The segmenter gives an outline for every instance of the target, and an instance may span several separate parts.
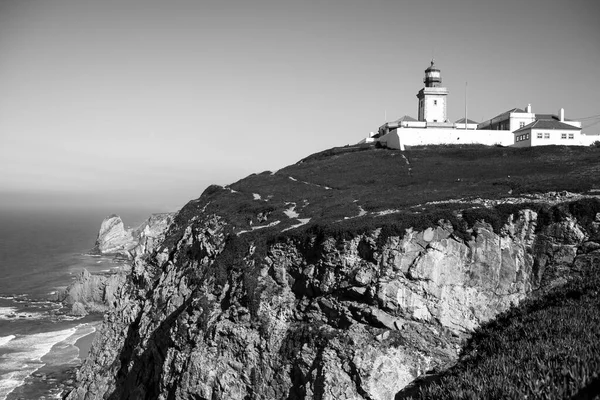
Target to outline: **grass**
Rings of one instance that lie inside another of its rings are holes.
[[[496,199],[524,194],[566,190],[580,192],[600,188],[600,148],[555,146],[527,148],[510,148],[473,145],[415,148],[402,152],[369,145],[361,145],[330,149],[310,156],[275,173],[266,172],[251,175],[224,188],[216,185],[208,187],[200,198],[190,202],[179,212],[165,245],[171,250],[182,236],[189,221],[203,212],[220,215],[226,220],[228,233],[232,234],[248,231],[241,236],[260,241],[267,237],[280,239],[304,237],[312,232],[327,232],[339,237],[349,234],[365,232],[381,227],[386,231],[403,234],[404,229],[411,226],[416,229],[435,225],[439,219],[454,221],[459,208],[467,209],[462,218],[469,224],[482,217],[492,224],[496,232],[510,214],[525,206],[504,205],[491,210],[454,203],[432,205],[427,202],[457,199],[487,198]],[[289,218],[284,212],[293,206],[301,218],[310,218],[310,222],[302,227],[283,231],[298,223],[298,218]],[[373,214],[391,209],[398,211],[383,217]],[[278,220],[278,225],[252,232],[253,228],[262,227]],[[362,209],[368,211],[366,215],[359,216]],[[257,201],[254,194],[261,195]]]
[[[597,268],[600,261],[600,255],[596,255],[596,270],[590,269],[564,286],[554,290],[539,299],[527,300],[479,328],[469,341],[458,364],[435,379],[424,380],[398,394],[395,399],[495,399],[499,398],[518,399],[547,399],[592,398],[600,392],[600,274]]]
[[[329,149],[309,157],[298,163],[282,169],[273,175],[267,173],[249,176],[229,186],[239,194],[228,193],[228,201],[241,201],[240,196],[252,200],[252,193],[258,193],[278,210],[285,208],[285,202],[295,202],[300,215],[328,222],[358,214],[358,205],[370,212],[408,207],[432,201],[474,197],[499,198],[527,193],[567,190],[577,192],[584,192],[592,188],[600,188],[600,148],[553,146],[523,149],[479,146],[447,147],[443,146],[411,150],[403,152],[364,146]],[[309,203],[304,207],[303,199]]]

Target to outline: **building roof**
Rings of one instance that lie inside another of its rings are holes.
[[[486,122],[490,122],[494,120],[503,120],[507,118],[508,118],[511,113],[526,113],[526,111],[519,108],[514,108],[497,115],[497,116],[485,121]]]
[[[582,129],[577,127],[552,119],[539,119],[513,132],[514,133],[518,133],[523,132],[527,130],[534,129],[559,130],[580,130]]]
[[[560,117],[554,114],[535,114],[535,118],[539,120],[553,120],[560,121]],[[564,120],[567,121],[573,121],[570,119],[565,118]]]
[[[407,115],[405,115],[397,120],[393,121],[394,122],[400,122],[411,121],[409,122],[417,121],[417,120]]]
[[[467,118],[467,124],[478,124],[478,122],[472,120]],[[461,119],[455,121],[455,123],[463,123],[465,122],[465,118],[461,118]]]
[[[508,115],[507,116],[511,113],[525,113],[525,111],[519,108],[514,108],[500,114],[493,118],[491,119],[496,119],[502,116]]]
[[[432,58],[430,65],[425,71],[430,71],[434,70],[435,71],[439,71],[439,67],[438,69],[434,64],[434,60]]]

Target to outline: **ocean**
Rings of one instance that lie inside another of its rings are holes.
[[[92,315],[81,318],[69,316],[59,312],[61,304],[56,301],[57,292],[66,287],[84,268],[91,272],[103,272],[122,267],[121,262],[109,257],[88,254],[94,245],[101,222],[109,214],[101,210],[87,211],[47,210],[4,210],[0,211],[0,400],[59,398],[66,387],[72,383],[75,371],[87,355],[94,333],[102,319],[102,315]],[[149,216],[150,212],[141,210],[134,211],[128,210],[120,213],[126,225],[137,226]]]

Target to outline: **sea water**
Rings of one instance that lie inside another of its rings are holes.
[[[87,254],[94,244],[101,222],[109,213],[101,211],[56,211],[0,210],[0,400],[50,398],[59,398],[64,384],[61,380],[67,379],[86,357],[90,340],[103,316],[72,317],[60,312],[61,304],[57,302],[57,293],[68,285],[84,268],[93,273],[106,273],[123,267],[122,262],[110,257]],[[150,213],[145,211],[128,211],[121,214],[124,220],[134,226],[139,225]]]

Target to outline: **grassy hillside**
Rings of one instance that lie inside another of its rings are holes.
[[[553,146],[523,149],[479,146],[432,146],[403,152],[364,145],[331,149],[311,156],[297,163],[273,173],[269,171],[251,175],[226,187],[210,186],[200,199],[190,202],[181,212],[179,218],[190,219],[202,208],[226,216],[235,232],[265,229],[273,234],[300,234],[307,229],[317,229],[317,225],[342,232],[364,230],[384,224],[402,226],[413,224],[425,226],[443,216],[450,217],[459,209],[469,208],[452,200],[482,198],[499,199],[551,191],[569,191],[587,193],[600,193],[600,148]],[[435,201],[450,201],[443,204],[427,204]]]

